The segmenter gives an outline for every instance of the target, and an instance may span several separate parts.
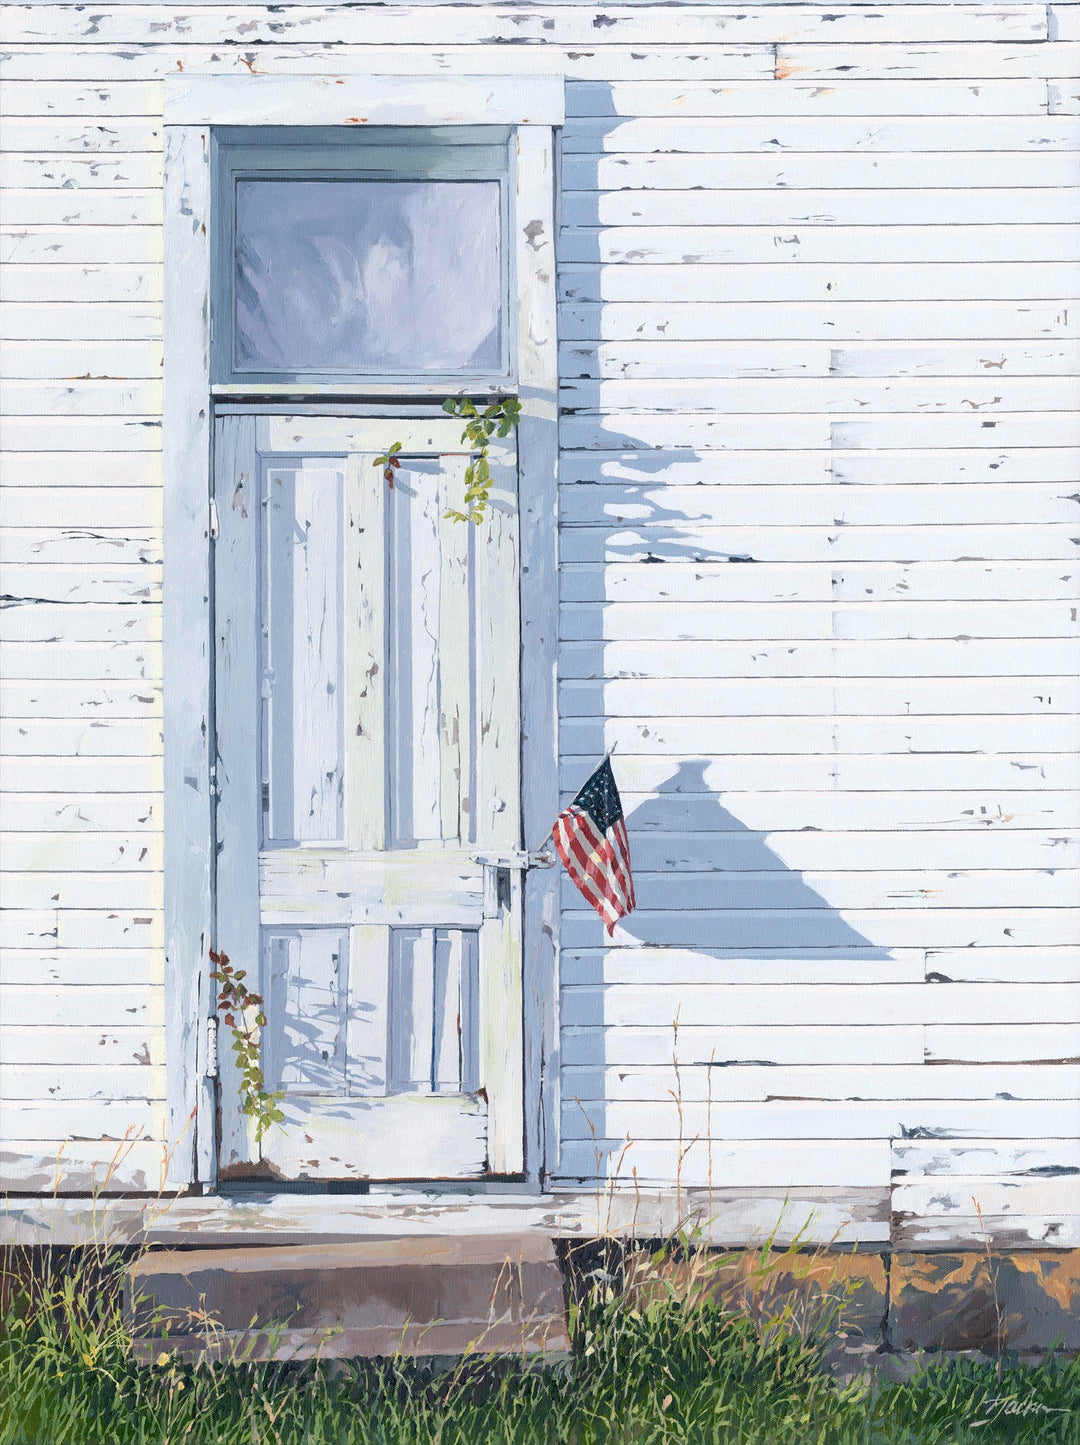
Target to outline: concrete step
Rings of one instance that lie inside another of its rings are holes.
[[[150,1251],[128,1269],[126,1305],[136,1338],[136,1354],[145,1364],[167,1353],[190,1357],[276,1359],[341,1358],[407,1355],[566,1354],[570,1347],[563,1277],[552,1240],[534,1235],[369,1239],[345,1244]]]

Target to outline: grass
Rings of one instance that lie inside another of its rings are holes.
[[[716,1258],[685,1239],[623,1260],[600,1253],[577,1267],[578,1299],[572,1310],[574,1353],[569,1366],[473,1358],[441,1374],[419,1361],[181,1364],[162,1354],[156,1366],[136,1366],[118,1289],[124,1260],[104,1249],[49,1257],[28,1286],[25,1268],[9,1293],[0,1340],[0,1445],[573,1445],[977,1445],[1080,1445],[1080,1361],[1054,1357],[1034,1368],[1005,1359],[987,1364],[961,1360],[926,1369],[907,1384],[874,1387],[865,1379],[838,1386],[823,1360],[827,1338],[842,1321],[846,1294],[826,1291],[810,1310],[722,1307],[711,1289]],[[748,1272],[768,1276],[774,1255],[764,1250]]]

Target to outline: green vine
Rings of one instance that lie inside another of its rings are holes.
[[[247,970],[233,968],[226,954],[210,951],[209,957],[215,968],[209,976],[219,984],[217,1009],[233,1036],[232,1048],[241,1077],[240,1090],[243,1100],[243,1113],[255,1120],[255,1141],[260,1142],[273,1124],[282,1124],[285,1116],[279,1106],[285,1094],[267,1092],[261,1063],[258,1031],[267,1025],[263,996],[248,989],[243,981]],[[256,1010],[252,1025],[248,1025],[248,1012],[251,1008]]]
[[[484,519],[489,501],[492,482],[488,457],[492,437],[504,438],[518,427],[521,411],[521,403],[515,398],[492,404],[480,412],[469,398],[447,398],[442,404],[443,411],[463,419],[466,423],[460,440],[469,444],[471,456],[465,472],[464,510],[448,509],[444,515],[449,520],[479,525]],[[393,488],[395,472],[400,468],[401,442],[395,442],[384,454],[376,458],[373,465],[383,468],[384,479]]]

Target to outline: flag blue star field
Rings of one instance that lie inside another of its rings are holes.
[[[555,848],[575,885],[602,919],[610,938],[617,922],[635,909],[635,901],[628,840],[621,801],[609,760],[605,758],[584,785],[568,808],[560,814],[552,832]]]

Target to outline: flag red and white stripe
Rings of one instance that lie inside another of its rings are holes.
[[[561,813],[552,831],[555,848],[569,875],[585,899],[599,913],[610,937],[618,921],[633,911],[635,904],[628,838],[621,803],[609,762],[606,758],[583,787],[571,805]]]

